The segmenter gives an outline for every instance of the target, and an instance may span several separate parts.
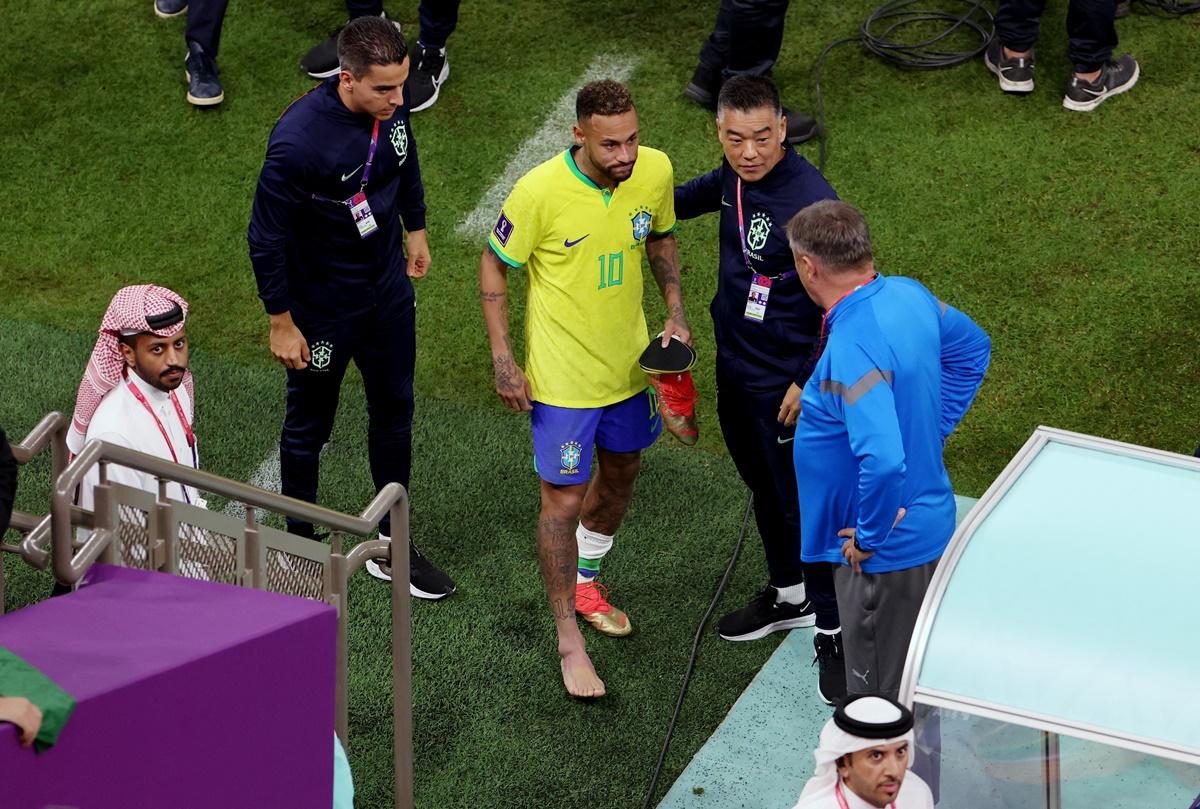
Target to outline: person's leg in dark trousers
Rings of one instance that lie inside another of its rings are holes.
[[[346,6],[349,18],[352,19],[365,16],[379,16],[383,11],[383,4],[382,0],[346,0]]]
[[[754,495],[755,516],[768,566],[770,586],[780,589],[805,583],[805,596],[812,604],[818,627],[834,631],[839,625],[831,568],[828,564],[806,565],[800,560],[800,518],[791,440],[795,429],[778,423],[777,415],[784,393],[750,394],[718,370],[718,417],[729,452],[741,477]]]
[[[721,0],[713,30],[699,52],[699,61],[701,65],[708,68],[718,74],[725,68],[729,60],[729,38],[732,25],[732,6],[733,0]]]
[[[1069,55],[1076,73],[1085,74],[1099,70],[1105,63],[1111,60],[1113,51],[1118,41],[1115,25],[1115,4],[1106,0],[1070,0],[1066,24],[1069,41]]]
[[[779,56],[782,44],[783,31],[789,0],[731,0],[728,35],[728,60],[724,68],[724,75],[726,79],[734,75],[765,75],[770,73]]]
[[[408,490],[412,456],[413,380],[415,365],[415,304],[410,298],[406,303],[389,310],[380,309],[370,315],[371,321],[354,350],[353,358],[362,375],[365,389],[368,413],[368,451],[373,481],[378,491],[391,482],[398,482]],[[390,521],[386,516],[380,524],[380,533],[390,536]]]
[[[312,350],[327,345],[331,348],[327,355],[320,351],[304,370],[287,369],[287,404],[280,445],[281,494],[315,503],[318,489],[320,452],[329,438],[338,406],[341,384],[353,352],[362,316],[345,321],[328,323],[296,321]],[[301,536],[314,536],[312,523],[288,519],[288,531]]]
[[[1001,0],[994,18],[996,34],[1002,45],[1015,52],[1023,53],[1032,49],[1038,38],[1040,18],[1045,8],[1045,0]]]
[[[224,17],[228,4],[228,0],[189,0],[185,35],[186,41],[198,43],[209,56],[215,59],[218,53]]]
[[[418,12],[420,24],[419,41],[425,48],[437,50],[445,48],[448,38],[456,29],[460,0],[421,0]]]

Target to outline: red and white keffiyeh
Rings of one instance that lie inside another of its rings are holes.
[[[119,338],[122,333],[151,333],[161,337],[169,337],[184,327],[188,310],[188,303],[176,293],[166,288],[147,284],[126,287],[118,291],[111,300],[99,330],[98,338],[78,389],[73,419],[67,437],[67,444],[71,454],[77,454],[83,447],[88,426],[103,397],[121,382],[126,364],[119,347]],[[183,320],[160,330],[152,329],[146,319],[170,311],[177,304],[183,312]],[[189,370],[182,381],[190,397],[194,402],[193,379]]]

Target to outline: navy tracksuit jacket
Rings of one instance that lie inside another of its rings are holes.
[[[415,354],[415,300],[403,247],[404,231],[425,229],[425,204],[415,142],[405,105],[381,125],[365,193],[379,230],[362,238],[344,201],[359,192],[368,155],[374,118],[349,111],[338,96],[336,76],[313,89],[283,112],[271,135],[256,191],[248,233],[249,253],[264,306],[269,315],[288,311],[309,344],[312,359],[305,370],[288,370],[287,409],[281,439],[282,494],[316,502],[320,450],[331,434],[343,374],[352,358],[363,375],[369,414],[368,448],[373,479],[377,489],[392,481],[409,486]],[[288,529],[310,534],[311,526],[292,522]]]

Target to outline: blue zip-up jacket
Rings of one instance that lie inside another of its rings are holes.
[[[963,313],[940,302],[916,280],[878,276],[837,303],[827,314],[828,342],[804,388],[794,444],[794,459],[800,501],[803,561],[844,563],[838,530],[856,527],[859,546],[875,554],[862,563],[863,572],[880,573],[912,568],[940,558],[955,528],[955,499],[942,457],[943,444],[965,414],[982,382],[990,359],[990,341],[985,332]],[[899,508],[908,510],[902,521],[892,527]]]
[[[381,122],[376,151],[365,193],[379,230],[362,239],[346,205],[328,200],[346,200],[359,192],[375,118],[349,111],[338,96],[336,76],[299,98],[283,113],[272,132],[257,187],[248,232],[249,252],[262,301],[269,315],[291,310],[296,318],[325,320],[361,313],[379,302],[401,303],[414,297],[403,248],[403,231],[425,228],[425,203],[415,142],[405,102],[388,121]]]
[[[718,287],[710,306],[716,343],[718,371],[753,393],[785,390],[792,382],[803,385],[808,374],[822,313],[809,297],[796,276],[772,284],[765,319],[760,323],[743,318],[752,278],[741,249],[737,212],[737,174],[725,159],[720,167],[675,188],[675,212],[681,220],[720,210]],[[774,277],[794,270],[794,261],[786,236],[786,223],[802,208],[824,199],[838,199],[834,189],[808,161],[789,147],[774,168],[759,181],[742,185],[743,220],[750,260],[755,272]]]

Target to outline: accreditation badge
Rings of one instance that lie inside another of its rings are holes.
[[[772,282],[770,277],[755,273],[752,278],[744,314],[744,319],[760,323],[764,321],[768,303]]]
[[[379,229],[365,194],[361,191],[349,200],[350,211],[361,238],[365,238]]]

